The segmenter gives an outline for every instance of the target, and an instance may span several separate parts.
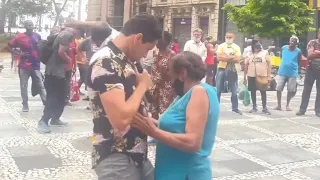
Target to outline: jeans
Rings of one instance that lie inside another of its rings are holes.
[[[217,72],[216,78],[216,82],[217,94],[219,102],[220,102],[221,93],[224,91],[225,81],[226,81],[225,77],[226,73],[225,74],[225,69],[221,68],[219,68]],[[232,109],[233,111],[238,110],[238,100],[237,96],[238,82],[238,76],[236,79],[230,82],[228,82],[228,85],[231,91],[231,97]]]
[[[316,89],[317,91],[315,105],[315,111],[316,113],[320,113],[320,69],[313,69],[309,67],[306,72],[304,83],[304,87],[302,95],[302,99],[300,107],[300,112],[301,112],[305,113],[307,109],[309,102],[310,96],[313,86],[313,85],[316,80]]]
[[[67,73],[66,71],[66,79],[64,80],[66,80],[65,84],[66,82],[65,89],[65,94],[66,94],[65,98],[65,102],[68,102],[69,101],[71,97],[70,96],[70,86],[72,75],[72,71],[68,71]]]
[[[46,92],[42,79],[42,75],[40,71],[41,70],[29,70],[19,68],[20,89],[21,93],[22,101],[23,106],[28,106],[28,82],[30,77],[32,77],[32,79],[36,82],[34,82],[38,88],[39,93],[42,100],[44,103],[46,100]]]
[[[98,177],[98,180],[154,180],[154,169],[150,161],[148,160],[145,161],[141,168],[137,166],[131,158],[124,154],[119,153],[115,153],[110,155],[110,156],[103,160],[95,167],[95,171]]]
[[[47,124],[50,119],[55,120],[59,120],[64,110],[65,104],[66,90],[65,92],[66,80],[65,78],[59,78],[55,76],[51,75],[46,75],[45,78],[45,85],[47,92],[47,99],[42,118],[41,120],[42,120]]]

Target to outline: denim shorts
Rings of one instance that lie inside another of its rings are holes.
[[[286,84],[287,84],[287,88],[288,92],[295,92],[297,87],[297,79],[294,77],[288,77],[280,75],[279,75],[277,83],[277,86],[276,90],[279,91],[283,91]]]

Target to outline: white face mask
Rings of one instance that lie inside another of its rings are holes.
[[[225,39],[225,42],[228,44],[232,44],[233,42],[233,40],[231,39]]]

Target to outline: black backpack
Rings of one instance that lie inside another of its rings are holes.
[[[41,40],[39,43],[39,58],[42,63],[46,65],[48,62],[54,51],[53,46],[54,43],[57,36],[58,35],[52,35],[48,37],[47,40]]]

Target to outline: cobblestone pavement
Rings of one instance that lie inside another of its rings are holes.
[[[319,118],[315,117],[312,110],[314,104],[315,92],[311,94],[310,110],[305,117],[296,117],[294,112],[278,111],[271,111],[271,117],[260,113],[254,114],[245,113],[251,108],[240,104],[240,108],[244,113],[243,117],[230,112],[230,94],[223,94],[221,105],[221,116],[218,129],[218,135],[212,156],[213,180],[237,180],[241,179],[262,180],[316,180],[320,179],[320,123]],[[86,102],[82,101],[75,103],[71,107],[67,107],[63,115],[63,119],[69,122],[69,126],[62,128],[53,128],[53,133],[43,136],[36,131],[37,122],[42,114],[43,107],[40,98],[29,96],[30,113],[21,113],[21,102],[18,75],[9,69],[10,61],[5,63],[5,68],[0,75],[0,180],[40,180],[44,179],[55,180],[61,179],[68,180],[85,180],[96,179],[91,167],[90,154],[91,150],[90,137],[92,131],[91,114],[86,109]],[[291,102],[295,112],[299,105],[302,91],[301,86],[296,96]],[[270,108],[276,106],[276,99],[275,92],[268,92],[268,104]],[[151,149],[150,158],[154,159],[154,149]]]

